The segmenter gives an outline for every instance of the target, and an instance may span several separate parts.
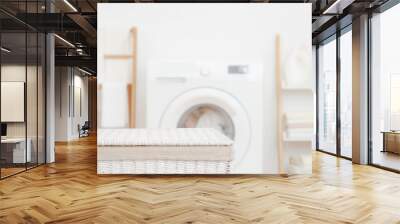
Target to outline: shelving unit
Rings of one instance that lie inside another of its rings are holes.
[[[294,143],[296,142],[300,143],[305,142],[310,142],[312,141],[308,138],[304,137],[286,137],[286,136],[283,138],[283,142],[290,142]]]
[[[293,173],[297,172],[302,173],[299,169],[311,169],[311,153],[313,130],[314,125],[313,118],[314,90],[304,86],[284,86],[283,81],[283,76],[281,66],[281,42],[279,33],[276,37],[275,47],[276,53],[276,85],[277,107],[277,142],[278,168],[280,174]],[[300,167],[302,163],[305,167]]]

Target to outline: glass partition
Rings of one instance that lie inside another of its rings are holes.
[[[36,32],[27,32],[27,75],[26,73],[27,80],[27,96],[26,100],[27,122],[27,141],[28,143],[27,150],[31,152],[29,153],[30,159],[27,164],[28,169],[37,165],[38,153],[37,154],[38,146],[38,141],[37,137],[38,131],[38,99],[37,101],[38,95],[37,81],[38,77],[38,65],[37,67],[38,59],[38,50],[37,48],[38,36]]]
[[[318,149],[327,152],[336,154],[336,91],[336,44],[336,40],[334,37],[333,40],[319,46],[318,51],[318,102],[318,115],[319,119],[318,126]]]
[[[341,144],[340,151],[341,155],[348,158],[352,158],[352,37],[351,26],[350,30],[340,36],[340,123],[340,134]]]
[[[400,171],[400,90],[400,65],[399,61],[400,43],[400,34],[397,28],[400,21],[400,5],[397,5],[384,12],[373,16],[371,20],[372,48],[372,63],[370,103],[371,104],[370,119],[371,120],[370,131],[372,143],[371,145],[370,158],[372,164],[395,170]]]
[[[46,43],[45,34],[1,12],[0,13],[0,45],[1,49],[0,66],[0,90],[1,95],[0,100],[1,141],[0,148],[0,177],[1,179],[37,166],[37,165],[45,163],[45,66],[46,55],[45,48]],[[39,13],[43,12],[44,1],[19,1],[17,9],[18,13]],[[16,6],[10,3],[1,2],[0,6]]]
[[[45,97],[46,92],[45,88],[47,87],[45,83],[46,79],[45,73],[46,57],[46,47],[45,49],[46,41],[45,34],[41,33],[38,33],[38,59],[37,70],[38,74],[37,75],[37,104],[38,102],[37,109],[37,127],[38,131],[37,136],[37,146],[38,148],[37,153],[38,153],[37,157],[37,161],[39,165],[45,163],[46,157],[45,133],[46,116],[45,118],[46,112],[45,103],[46,95]]]
[[[1,118],[2,132],[0,149],[1,151],[1,176],[6,177],[25,170],[26,168],[26,162],[30,162],[31,151],[29,147],[30,143],[27,139],[26,106],[26,76],[27,72],[26,59],[26,32],[16,32],[14,33],[1,33],[1,40],[1,104],[0,108],[1,112]]]

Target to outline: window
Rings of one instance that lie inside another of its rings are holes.
[[[318,149],[324,151],[332,153],[336,153],[336,83],[336,38],[324,44],[319,46],[318,51],[318,62],[319,67],[318,74],[318,121],[319,119],[318,128]]]
[[[390,118],[389,116],[390,122],[390,130],[392,130],[396,131],[400,130],[400,99],[399,101],[400,93],[400,73],[398,74],[390,74],[390,110]]]
[[[371,104],[370,117],[371,122],[370,129],[372,143],[372,147],[370,153],[370,159],[372,164],[396,170],[400,170],[400,82],[400,65],[399,61],[400,43],[400,34],[397,27],[400,22],[400,5],[397,5],[379,14],[374,15],[371,19],[371,34],[372,43],[371,56],[372,60],[370,104]]]
[[[348,27],[351,29],[340,36],[340,123],[340,140],[341,145],[340,148],[340,154],[345,157],[352,158],[352,36],[351,27]]]

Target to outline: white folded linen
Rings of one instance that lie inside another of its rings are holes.
[[[161,160],[193,161],[230,161],[233,159],[232,150],[231,146],[99,146],[98,148],[97,159],[100,161],[129,161],[136,160],[140,161]]]
[[[101,146],[202,146],[217,145],[215,146],[224,145],[229,146],[233,145],[233,141],[221,133],[214,129],[204,128],[178,128],[176,129],[99,129],[98,134],[98,145]]]

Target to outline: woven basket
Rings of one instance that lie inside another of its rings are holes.
[[[230,172],[230,161],[187,161],[179,160],[181,161],[167,160],[147,160],[143,161],[123,160],[118,161],[98,161],[97,166],[97,173],[100,174],[226,174]]]

